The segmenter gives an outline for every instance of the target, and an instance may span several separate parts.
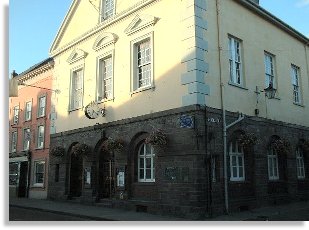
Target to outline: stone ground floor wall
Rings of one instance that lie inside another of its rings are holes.
[[[160,214],[170,214],[197,219],[207,216],[220,214],[226,211],[224,179],[223,141],[222,124],[222,111],[198,106],[189,106],[181,108],[119,121],[51,135],[51,141],[50,148],[63,147],[63,154],[50,154],[48,198],[60,200],[75,199],[82,202]],[[257,139],[256,143],[246,146],[244,153],[244,169],[245,179],[240,181],[230,181],[230,159],[227,153],[228,203],[229,211],[241,211],[260,206],[295,200],[306,199],[309,194],[308,179],[297,179],[295,151],[302,141],[309,139],[309,128],[267,120],[256,117],[247,117],[227,131],[227,139],[228,145],[236,140],[239,135],[248,133],[253,134]],[[160,130],[167,135],[167,145],[153,146],[153,181],[141,182],[139,178],[140,173],[139,152],[143,144],[154,130]],[[278,163],[279,180],[268,180],[268,150],[272,139],[288,139],[291,148],[287,153],[278,155]],[[124,147],[119,151],[109,151],[105,150],[106,142],[108,138],[121,139]],[[76,143],[86,144],[84,155],[75,157]],[[304,164],[307,176],[309,167],[309,153],[304,153]],[[237,119],[238,114],[232,113],[227,113],[227,124]]]

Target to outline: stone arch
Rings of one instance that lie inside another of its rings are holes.
[[[128,172],[127,181],[128,192],[128,196],[131,197],[133,196],[132,185],[133,183],[137,181],[137,169],[136,165],[137,161],[137,152],[138,148],[143,141],[145,140],[148,135],[148,132],[144,131],[139,131],[132,137],[130,142],[129,145],[128,158],[127,162],[128,162],[127,168]]]
[[[83,160],[82,156],[78,155],[72,154],[72,150],[73,146],[74,146],[80,142],[73,142],[68,149],[68,153],[67,155],[69,164],[67,169],[68,175],[68,198],[70,199],[76,197],[80,197],[82,192],[83,171]]]
[[[111,198],[115,192],[115,185],[116,181],[115,180],[116,176],[115,167],[115,160],[113,154],[104,150],[103,147],[104,142],[108,138],[104,137],[97,142],[97,143],[94,149],[95,156],[96,162],[96,199],[98,200],[107,198]]]

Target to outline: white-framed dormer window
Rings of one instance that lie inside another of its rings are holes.
[[[16,152],[17,148],[17,131],[13,131],[15,132],[12,132],[11,141],[11,152]]]
[[[150,144],[143,143],[140,147],[138,151],[138,181],[141,182],[155,182],[155,154],[153,148]]]
[[[45,161],[35,161],[34,164],[34,171],[33,186],[42,187],[44,186],[45,168]]]
[[[229,147],[230,163],[230,180],[233,181],[244,181],[245,179],[245,174],[244,159],[244,155],[243,148],[236,142],[238,141],[235,141],[231,142]]]
[[[137,91],[145,89],[152,88],[153,86],[153,34],[151,33],[147,35],[132,42],[132,47],[131,45],[133,57],[132,70],[132,92]]]
[[[70,101],[70,110],[75,110],[83,107],[83,68],[79,67],[81,68],[79,68],[72,70],[71,74]]]
[[[302,103],[301,98],[300,79],[300,71],[299,67],[296,66],[292,64],[291,67],[291,75],[293,91],[293,102],[296,104],[300,104]]]
[[[273,88],[276,88],[276,84],[275,67],[275,56],[269,53],[265,52],[264,54],[265,70],[265,88],[268,88],[270,85],[271,84]]]
[[[115,13],[115,0],[102,0],[101,5],[101,13],[102,15],[101,14],[102,21],[114,15]]]
[[[23,149],[24,151],[29,150],[30,144],[31,135],[30,128],[25,128],[23,131]]]
[[[13,124],[18,124],[19,120],[19,109],[20,111],[19,106],[15,106],[13,109]]]
[[[38,102],[39,100],[38,105],[38,117],[44,117],[46,112],[46,97],[45,95],[40,97],[39,96]]]
[[[230,77],[230,81],[232,84],[241,85],[242,87],[243,83],[242,62],[241,45],[241,40],[235,38],[230,36],[229,39],[229,63]]]
[[[298,148],[297,147],[296,154],[296,158],[297,174],[297,178],[300,179],[304,179],[305,177],[305,170],[304,161],[304,157],[302,149]]]
[[[98,68],[97,75],[98,73],[97,80],[97,101],[107,100],[113,98],[113,56],[114,55],[111,54],[98,58]]]
[[[25,108],[25,121],[27,121],[31,120],[32,110],[32,101],[28,101],[27,103],[26,101]]]
[[[269,180],[279,180],[279,175],[278,160],[278,156],[276,151],[272,148],[270,148],[268,152],[268,172]]]
[[[43,125],[39,125],[41,126],[38,126],[37,131],[37,147],[38,149],[42,149],[44,146],[44,139],[45,129]]]

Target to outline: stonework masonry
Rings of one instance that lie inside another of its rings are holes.
[[[222,122],[222,110],[194,105],[137,117],[51,135],[51,149],[56,146],[63,146],[66,151],[63,157],[50,156],[49,185],[48,198],[53,199],[74,199],[82,202],[160,214],[167,214],[195,219],[224,213],[224,184]],[[244,153],[245,169],[245,180],[240,182],[228,181],[229,206],[232,212],[245,210],[266,205],[275,204],[297,200],[307,199],[309,192],[309,179],[298,180],[297,177],[295,152],[300,140],[309,138],[309,128],[255,117],[246,116],[243,121],[228,130],[228,143],[232,142],[238,132],[254,133],[259,141]],[[154,129],[160,129],[167,135],[168,144],[164,146],[154,147],[155,155],[155,182],[137,182],[137,148]],[[267,161],[268,143],[273,136],[287,139],[291,145],[291,151],[287,154],[279,157],[279,180],[269,182],[268,175]],[[80,161],[79,173],[72,165],[76,162],[70,153],[72,146],[77,143],[84,143],[91,147],[91,151]],[[110,155],[102,150],[102,142],[110,137],[123,139],[125,146],[122,151]],[[113,184],[104,180],[104,171],[108,157],[112,158],[110,171],[113,178]],[[82,178],[77,182],[81,184],[79,196],[73,194],[72,180],[76,181],[73,176]],[[125,171],[125,187],[118,187],[116,179],[119,171]],[[227,124],[237,119],[238,113],[227,113]],[[306,175],[309,175],[308,153],[304,155]],[[184,117],[188,121],[193,121],[193,125],[183,124]],[[112,186],[111,190],[106,190],[105,186]],[[104,191],[109,191],[107,197]]]

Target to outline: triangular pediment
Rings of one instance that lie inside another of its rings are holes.
[[[52,44],[50,49],[50,53],[52,56],[57,54],[73,46],[79,41],[84,38],[84,36],[97,27],[98,23],[99,15],[97,8],[99,7],[100,1],[92,1],[92,5],[88,0],[73,0],[71,5],[60,27]]]
[[[80,49],[75,49],[70,55],[68,59],[67,60],[68,63],[71,64],[75,62],[85,58],[87,55],[88,54],[84,51]]]
[[[118,38],[118,36],[112,33],[111,33],[103,32],[105,33],[101,33],[96,39],[93,45],[93,49],[97,51],[110,45],[115,44]]]
[[[150,26],[154,26],[155,24],[158,20],[159,19],[151,15],[136,15],[136,16],[129,25],[126,29],[125,32],[127,35],[130,35],[136,32],[146,28]]]

